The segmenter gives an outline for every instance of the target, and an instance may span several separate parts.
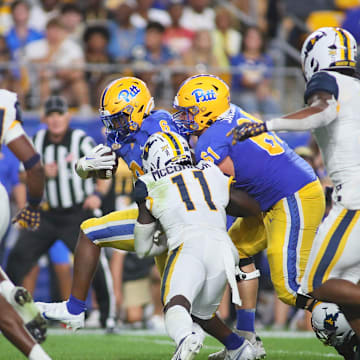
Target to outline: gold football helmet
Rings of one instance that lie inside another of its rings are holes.
[[[154,106],[154,101],[145,83],[140,79],[133,77],[124,77],[112,81],[104,90],[101,96],[99,110],[101,119],[106,128],[107,134],[113,133],[115,142],[121,141],[131,133],[139,130],[142,124],[144,117],[150,113]]]
[[[217,76],[207,74],[203,74],[190,77],[181,85],[174,99],[173,107],[179,111],[174,115],[174,120],[179,129],[179,132],[183,135],[187,135],[193,133],[198,133],[208,127],[230,108],[230,93],[228,85]]]

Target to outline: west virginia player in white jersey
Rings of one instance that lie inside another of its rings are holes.
[[[161,293],[165,314],[165,323],[168,334],[173,338],[177,346],[173,359],[190,360],[198,353],[202,345],[202,338],[193,327],[192,316],[207,330],[216,328],[215,336],[227,347],[227,359],[250,360],[255,359],[256,353],[250,342],[234,333],[214,316],[228,281],[232,289],[233,302],[241,305],[235,278],[235,270],[239,260],[237,251],[226,231],[226,209],[231,201],[232,214],[237,216],[256,215],[260,213],[260,205],[244,192],[230,188],[232,177],[225,176],[217,166],[210,162],[202,161],[196,165],[192,165],[192,156],[187,142],[177,133],[168,133],[156,133],[150,136],[144,147],[143,156],[143,167],[146,173],[137,180],[134,193],[139,207],[139,216],[135,228],[135,247],[138,254],[142,256],[160,253],[168,247],[168,255],[161,286]],[[167,241],[162,246],[153,242],[153,236],[157,228],[157,220],[166,234]]]
[[[360,165],[360,124],[359,120],[360,106],[360,82],[355,71],[357,46],[355,39],[349,32],[341,28],[324,27],[319,29],[308,36],[303,45],[301,54],[303,70],[307,84],[304,97],[308,107],[287,115],[261,124],[243,124],[234,130],[234,140],[241,140],[272,130],[312,130],[321,151],[325,165],[334,186],[334,204],[328,216],[322,224],[315,239],[301,285],[302,294],[309,294],[317,300],[337,303],[344,313],[354,331],[360,338],[360,288],[358,284],[360,277]],[[306,298],[299,296],[298,300],[306,307]]]
[[[39,205],[42,198],[44,186],[44,172],[40,157],[27,137],[22,126],[20,106],[15,93],[0,88],[0,146],[5,143],[19,160],[23,162],[27,176],[28,199],[27,204],[14,218],[12,222],[17,223],[20,227],[35,230],[39,226],[40,220]],[[46,337],[46,323],[33,301],[30,293],[24,288],[14,286],[0,266],[0,329],[3,333],[24,355],[33,360],[46,360],[50,359],[38,343],[44,341]],[[0,182],[0,242],[8,227],[10,218],[10,209],[8,196],[4,186]]]

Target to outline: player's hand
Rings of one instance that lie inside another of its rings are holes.
[[[268,131],[267,130],[266,123],[264,122],[258,123],[250,122],[246,122],[234,127],[231,131],[227,133],[227,136],[233,136],[232,143],[232,145],[235,145],[237,141],[238,142],[243,141],[249,138],[249,137],[253,137],[261,134]]]
[[[111,148],[102,144],[99,144],[94,148],[85,156],[79,159],[76,164],[76,171],[82,178],[81,174],[85,174],[90,171],[97,170],[112,170],[115,164],[116,154],[112,152]]]
[[[13,224],[16,223],[22,228],[28,229],[34,231],[38,229],[40,225],[40,213],[39,208],[31,206],[32,205],[28,205],[21,209],[18,213],[18,214],[13,217],[12,222]]]

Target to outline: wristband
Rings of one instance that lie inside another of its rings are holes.
[[[29,204],[30,205],[35,208],[38,207],[42,200],[42,198],[31,197],[30,195],[27,195],[27,201]]]
[[[37,153],[34,155],[29,159],[24,162],[23,163],[25,170],[28,170],[32,168],[40,159],[40,155]]]

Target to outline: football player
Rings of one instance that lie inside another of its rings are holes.
[[[123,158],[132,172],[135,179],[143,174],[141,156],[143,147],[149,136],[155,132],[162,131],[178,131],[170,113],[163,110],[153,111],[154,101],[145,83],[140,79],[133,77],[125,77],[113,81],[103,91],[100,101],[100,117],[106,128],[107,140],[107,146],[101,144],[94,148],[89,156],[79,159],[76,170],[79,175],[84,178],[90,176],[93,170],[111,170],[115,163],[115,156]],[[60,320],[75,330],[84,326],[85,301],[98,261],[101,247],[112,247],[128,251],[134,251],[134,227],[138,214],[138,209],[130,209],[130,210],[116,211],[99,218],[88,219],[82,223],[74,260],[73,282],[69,300],[61,303],[48,304],[44,303],[38,303],[47,319]],[[164,269],[165,254],[156,258],[159,263],[159,270]]]
[[[301,285],[301,293],[318,300],[337,303],[359,338],[360,336],[360,288],[358,284],[360,277],[360,244],[358,240],[360,235],[360,163],[359,159],[360,145],[360,125],[358,119],[360,108],[360,84],[359,77],[355,71],[357,46],[355,39],[349,32],[341,28],[326,27],[319,29],[308,36],[303,45],[301,53],[302,65],[306,82],[306,88],[304,97],[307,107],[280,118],[273,119],[265,123],[245,123],[234,129],[234,139],[238,141],[274,130],[312,130],[322,153],[326,169],[334,185],[333,206],[329,214],[320,227],[312,248],[308,263]],[[301,307],[309,307],[312,300],[300,295],[298,299]]]
[[[196,161],[209,160],[217,164],[224,173],[234,177],[236,187],[245,191],[259,202],[263,213],[261,217],[238,218],[228,232],[240,253],[240,267],[245,272],[250,272],[244,281],[239,282],[239,289],[243,304],[237,311],[237,329],[257,347],[259,359],[266,355],[261,343],[257,342],[254,327],[254,323],[258,277],[251,257],[266,248],[270,267],[272,282],[279,298],[287,304],[295,305],[296,296],[317,228],[323,217],[325,204],[324,195],[319,181],[310,165],[289,148],[287,144],[271,132],[243,142],[232,145],[231,138],[226,136],[235,126],[249,121],[258,122],[255,118],[237,106],[230,103],[230,94],[228,85],[218,77],[211,75],[198,75],[189,78],[181,85],[174,99],[174,106],[179,112],[174,116],[180,132],[187,135],[192,134],[198,136],[195,152]],[[210,359],[224,359],[225,353],[210,354]]]
[[[251,360],[255,359],[256,353],[251,343],[233,332],[214,316],[228,282],[232,289],[233,303],[241,304],[235,278],[235,270],[239,259],[237,251],[226,231],[226,209],[231,215],[238,216],[257,215],[261,212],[259,204],[242,191],[231,188],[232,178],[224,175],[217,166],[210,162],[201,161],[195,166],[192,161],[192,156],[188,143],[179,135],[173,132],[159,133],[151,135],[145,145],[142,158],[145,174],[136,181],[134,194],[139,208],[139,214],[135,227],[135,249],[140,256],[158,254],[168,249],[168,255],[161,287],[161,294],[165,315],[165,325],[169,336],[173,338],[177,346],[173,359],[191,360],[198,353],[202,345],[202,336],[194,329],[193,318],[206,330],[215,334],[217,339],[226,346],[226,359]],[[167,240],[163,243],[154,243],[153,238],[159,221]]]
[[[39,156],[26,135],[22,126],[20,106],[15,93],[2,89],[0,89],[0,144],[6,144],[19,160],[23,162],[26,172],[28,193],[27,204],[14,218],[12,222],[33,231],[39,227],[40,219],[39,205],[42,198],[44,186],[44,171]],[[0,329],[9,340],[27,357],[34,360],[45,360],[50,358],[38,343],[44,341],[46,337],[46,323],[33,301],[30,293],[24,287],[15,287],[0,266]],[[8,196],[4,186],[0,182],[0,242],[9,226],[10,208]]]

